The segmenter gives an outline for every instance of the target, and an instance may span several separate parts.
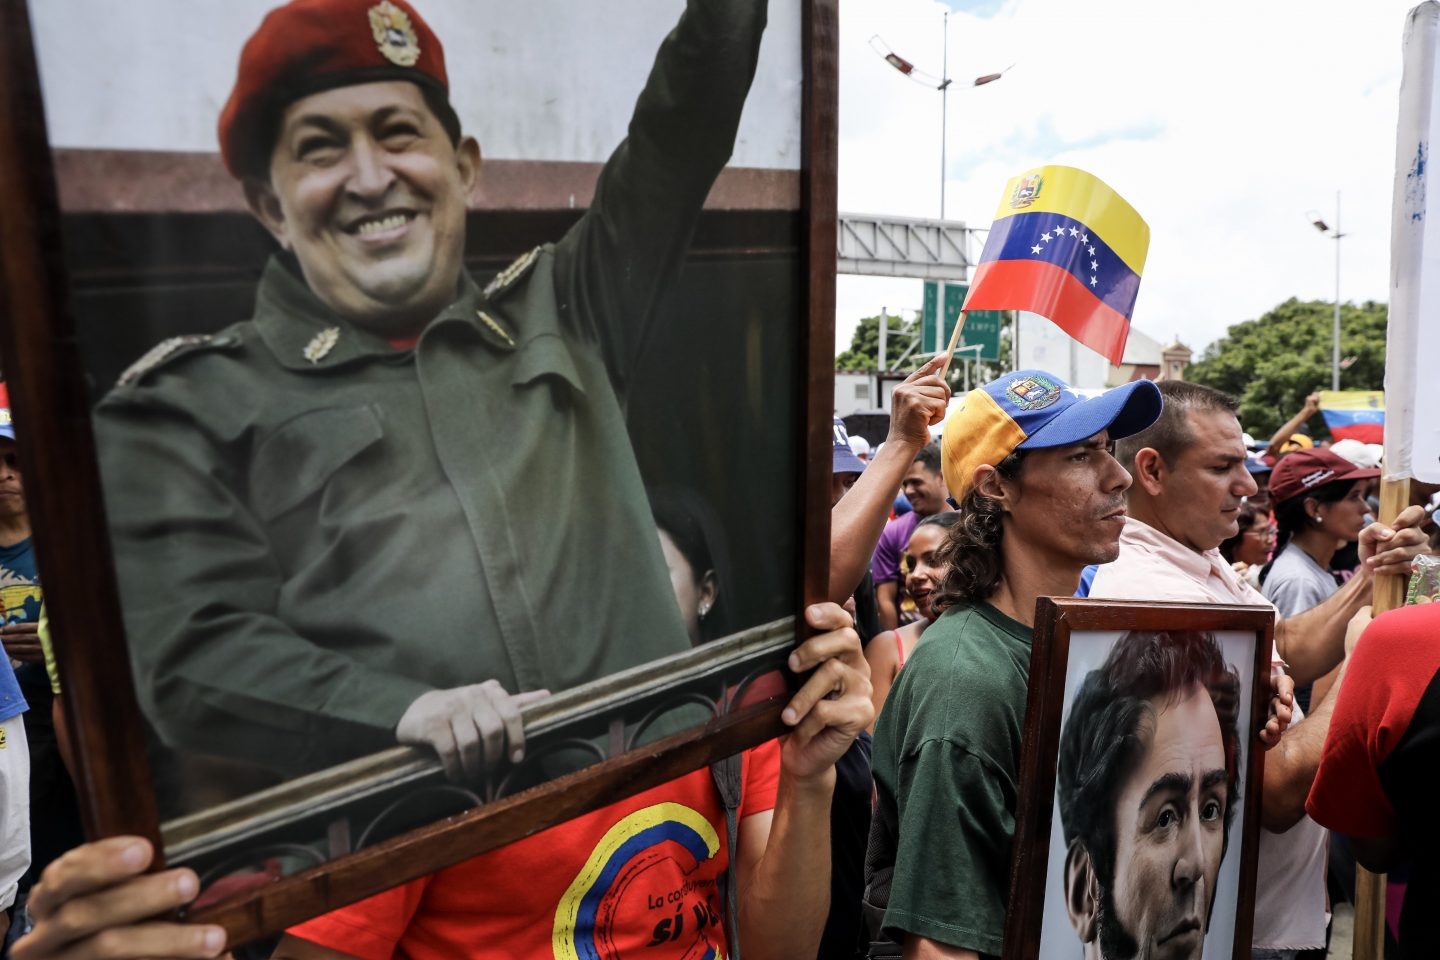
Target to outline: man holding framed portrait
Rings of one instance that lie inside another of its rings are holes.
[[[1250,473],[1235,400],[1212,388],[1179,380],[1159,384],[1166,403],[1159,421],[1119,445],[1118,456],[1134,478],[1118,559],[1097,569],[1088,597],[1274,606],[1235,574],[1218,552],[1219,543],[1236,533],[1239,503],[1258,489]],[[1292,960],[1298,950],[1325,946],[1328,906],[1325,877],[1327,833],[1305,814],[1304,807],[1341,680],[1337,680],[1330,695],[1307,715],[1295,707],[1295,721],[1267,757],[1264,773],[1263,815],[1253,943],[1256,955]],[[1424,547],[1424,536],[1415,528],[1424,515],[1415,507],[1397,517],[1392,527],[1377,523],[1366,528],[1360,538],[1361,571],[1327,601],[1304,614],[1275,620],[1275,662],[1296,684],[1315,681],[1343,662],[1347,632],[1364,626],[1374,575],[1407,572],[1411,558]]]

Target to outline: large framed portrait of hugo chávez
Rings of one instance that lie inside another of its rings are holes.
[[[1271,608],[1042,598],[1037,603],[1004,951],[1005,960],[1064,960],[1146,956],[1217,960],[1249,958],[1264,764],[1258,734],[1268,719],[1274,612]]]
[[[823,510],[831,460],[837,78],[835,0],[635,0],[595,4],[485,0],[0,1],[0,339],[89,834],[142,833],[203,879],[191,917],[224,924],[237,944],[497,848],[710,765],[719,785],[726,759],[775,735],[792,680],[781,667],[804,626],[797,612],[826,595],[828,512]],[[697,824],[699,856],[719,827]]]

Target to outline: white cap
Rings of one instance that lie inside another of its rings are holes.
[[[858,435],[848,435],[848,442],[853,453],[858,457],[866,457],[870,455],[871,449],[869,442],[863,437]]]
[[[1374,469],[1380,466],[1383,447],[1378,444],[1366,444],[1359,440],[1351,438],[1345,438],[1331,443],[1330,451],[1364,469]]]

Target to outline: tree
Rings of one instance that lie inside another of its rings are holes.
[[[836,357],[836,372],[865,372],[879,369],[879,331],[880,319],[879,315],[863,318],[857,326],[849,349]],[[921,324],[918,313],[908,321],[894,315],[888,316],[886,364],[890,371],[915,369],[922,363],[917,349],[903,364],[898,361],[911,344],[911,337],[919,332]],[[1010,368],[1011,340],[1014,318],[1013,311],[1006,311],[1000,335],[1000,360],[971,364],[971,386],[977,386],[994,379]],[[947,380],[954,392],[959,393],[963,383],[963,366],[958,355],[950,368]]]
[[[1276,428],[1302,409],[1307,393],[1330,388],[1334,302],[1289,299],[1257,318],[1230,327],[1225,337],[1206,348],[1201,359],[1186,370],[1186,379],[1212,386],[1240,399],[1241,424],[1260,442],[1268,438]],[[1341,308],[1341,359],[1354,358],[1340,373],[1341,390],[1383,390],[1387,312],[1386,304],[1368,301],[1362,304],[1344,303]],[[1325,437],[1324,425],[1317,421],[1308,428]]]
[[[879,342],[880,316],[865,317],[860,321],[853,336],[850,348],[836,357],[836,370],[842,372],[861,372],[879,369]],[[907,321],[898,316],[890,315],[887,319],[887,336],[886,367],[896,368],[896,362],[912,342],[911,338],[920,331],[917,317]]]

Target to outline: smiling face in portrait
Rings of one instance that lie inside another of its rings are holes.
[[[406,81],[385,81],[341,87],[304,97],[289,106],[283,115],[271,158],[269,183],[247,178],[244,186],[252,210],[286,250],[295,253],[310,289],[334,312],[381,334],[413,333],[456,297],[464,244],[466,203],[479,169],[479,149],[471,138],[454,145],[417,85]]]
[[[1101,955],[1108,958],[1135,957],[1157,960],[1196,960],[1201,954],[1225,843],[1225,811],[1230,800],[1220,724],[1210,695],[1196,683],[1174,702],[1150,701],[1156,711],[1143,754],[1116,795],[1115,872],[1110,891],[1102,891],[1098,925]]]

